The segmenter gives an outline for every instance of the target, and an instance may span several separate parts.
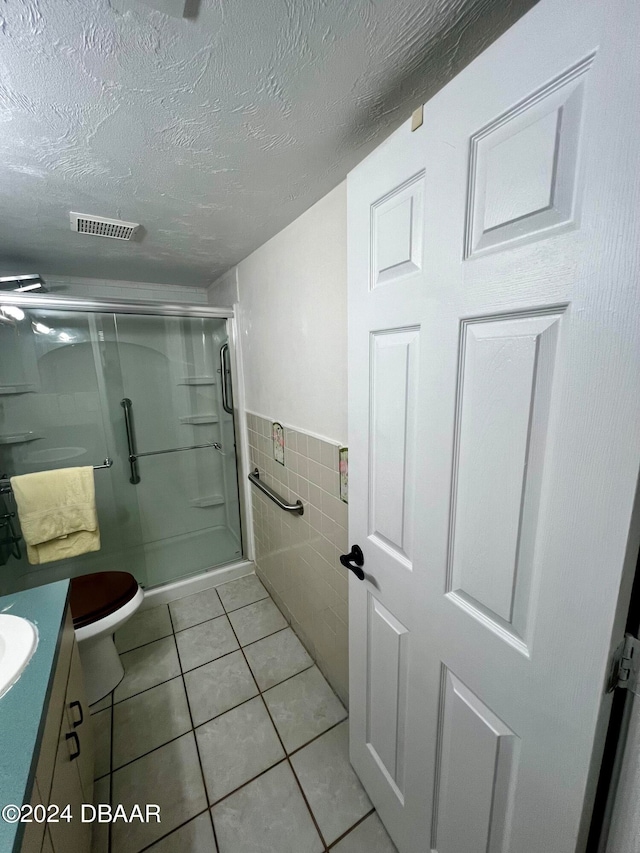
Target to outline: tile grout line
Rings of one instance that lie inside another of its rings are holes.
[[[215,847],[219,851],[217,836],[209,801],[209,796],[203,768],[202,760],[195,731],[195,727],[185,679],[182,664],[180,657],[175,630],[174,629],[173,636],[180,667],[180,675],[187,704],[191,725],[191,731],[196,750],[208,812],[213,834]],[[170,610],[169,609],[169,616],[173,630],[173,621]],[[218,593],[216,592],[217,598],[221,601]]]
[[[223,795],[210,804],[209,808],[211,810],[250,784],[266,774],[271,770],[280,765],[286,763],[286,755],[267,768],[256,774],[227,793]]]
[[[302,750],[322,737],[326,734],[342,724],[347,721],[348,717],[346,717],[341,720],[335,723],[330,726],[325,730],[311,739],[288,753],[289,755],[294,756]]]
[[[343,839],[372,814],[376,812],[374,807],[357,821],[329,845],[325,840],[291,761],[291,757],[341,724],[345,719],[339,721],[289,753],[284,744],[265,699],[263,694],[270,690],[313,668],[317,663],[311,658],[312,662],[309,666],[262,690],[259,685],[244,650],[246,648],[241,643],[230,619],[228,619],[232,632],[238,644],[238,648],[197,666],[186,672],[183,669],[177,642],[177,634],[218,618],[222,615],[227,616],[244,608],[265,600],[271,600],[277,606],[271,595],[267,593],[266,597],[228,611],[222,603],[224,613],[210,619],[206,619],[186,628],[176,631],[173,623],[173,619],[169,607],[170,601],[166,604],[173,633],[141,645],[127,651],[133,651],[162,639],[168,639],[169,635],[173,637],[180,670],[179,675],[161,682],[123,699],[116,703],[113,690],[110,696],[111,701],[108,707],[111,711],[110,771],[109,773],[110,791],[111,800],[113,796],[113,744],[115,708],[115,704],[121,704],[154,688],[180,677],[183,685],[191,724],[190,730],[133,759],[121,767],[126,767],[143,757],[173,742],[188,733],[193,733],[207,804],[207,808],[210,818],[215,841],[218,851],[220,851],[212,811],[214,807],[274,768],[286,762],[290,768],[323,846],[326,853]],[[213,803],[209,803],[209,799],[203,767],[196,735],[196,729],[216,719],[234,709],[253,700],[259,696],[262,700],[263,704],[284,753],[284,757],[239,786]],[[255,684],[258,694],[207,720],[195,725],[185,678],[187,674],[237,652],[240,651]],[[201,817],[204,811],[192,816],[163,836],[141,849],[140,853],[147,850],[155,844],[172,834],[197,817]],[[246,647],[259,643],[263,640],[289,629],[293,631],[288,621],[285,627],[252,641],[246,644]],[[108,849],[110,853],[112,849],[111,832],[111,827],[109,827],[109,842]],[[106,775],[99,778],[105,779]]]
[[[273,724],[277,734],[280,739],[295,778],[307,806],[312,815],[314,823],[320,832],[314,815],[303,790],[291,761],[291,757],[295,755],[320,738],[346,721],[349,716],[348,711],[345,707],[346,716],[341,720],[335,723],[325,730],[300,746],[290,752],[287,751],[273,720],[262,691],[261,690],[260,694],[267,709],[267,712]],[[329,845],[325,843],[325,852],[329,853],[330,849],[352,832],[359,824],[376,811],[374,806],[372,809],[359,819],[350,827]],[[300,672],[304,672],[316,666],[332,691],[342,706],[344,706],[341,699],[320,670],[316,661],[311,658],[313,664]],[[287,681],[302,673],[297,673],[282,681]],[[297,638],[290,624],[287,625],[293,632]],[[324,841],[324,836],[320,833],[320,837]],[[268,688],[263,692],[267,692],[272,688]],[[279,685],[272,685],[274,687]]]
[[[377,812],[374,806],[364,815],[360,818],[347,830],[335,839],[331,844],[329,848],[329,851],[333,850],[333,848],[349,835],[368,818]]]
[[[263,694],[258,684],[242,646],[240,646],[243,656],[255,682],[265,709],[284,752],[286,761],[292,773],[322,844],[323,844],[325,853],[329,849],[315,817],[295,771],[284,743],[274,721]],[[239,641],[232,624],[232,629],[239,643]],[[277,765],[273,765],[269,769]]]
[[[221,605],[224,611],[216,616],[210,617],[194,623],[183,628],[176,629],[173,625],[173,620],[170,609],[170,604],[186,599],[179,599],[155,606],[158,608],[166,607],[168,611],[171,625],[171,632],[123,650],[118,649],[118,655],[124,655],[137,650],[160,640],[168,638],[217,618],[228,615],[244,608],[265,600],[272,597],[266,589],[266,596],[247,603],[235,608],[227,609],[221,600]],[[215,589],[217,592],[217,587],[212,587],[208,589]],[[233,583],[233,581],[228,581],[225,583]],[[151,607],[149,610],[156,609]]]
[[[112,770],[97,777],[94,781],[102,780],[112,773],[127,767],[136,761],[148,755],[177,740],[189,731],[193,730],[194,732],[199,728],[213,721],[218,719],[231,711],[244,705],[259,697],[262,694],[259,692],[254,695],[213,716],[197,724],[193,723],[192,729],[191,729],[164,742],[156,746],[116,767],[112,767]],[[332,729],[341,724],[345,720],[341,720],[338,722],[333,724],[325,731],[313,737],[313,738],[294,750],[289,754],[293,755]],[[313,662],[310,666],[290,676],[275,684],[265,688],[265,692],[290,680],[316,666]],[[175,676],[174,678],[164,682],[159,683],[156,687],[166,684],[181,677],[182,676]],[[155,688],[149,688],[149,689],[138,694],[134,694],[131,698],[132,699],[144,693],[154,689]],[[225,655],[209,663],[212,663],[222,659],[222,657],[226,657],[229,655]],[[187,700],[189,703],[188,696],[188,692],[185,681],[185,690],[187,693]],[[119,703],[121,705],[129,699],[123,700]],[[231,654],[239,652],[241,649],[237,649]],[[184,674],[188,674],[194,671],[193,669]],[[110,709],[102,709],[105,711]],[[258,691],[261,691],[258,686]]]
[[[113,702],[113,706],[121,704],[129,699],[139,695],[152,689],[156,687],[166,683],[179,677],[179,675],[176,675],[171,678],[165,679],[153,685],[128,696],[126,698],[118,700]],[[186,670],[185,674],[190,673],[207,665],[230,655],[239,651],[241,647],[232,650],[223,654],[218,657],[204,663],[198,665],[188,670]],[[268,634],[258,640],[253,641],[248,645],[252,645],[262,640],[272,636],[283,631],[287,628],[291,628],[289,624],[286,626]],[[143,645],[150,645],[154,642],[157,642],[162,639],[169,639],[173,636],[175,639],[176,634],[172,634],[162,638]],[[178,652],[179,663],[182,671],[182,665],[180,660],[179,651]],[[98,711],[94,713],[101,713],[101,711]],[[142,648],[145,646],[141,646],[137,648]],[[182,631],[177,632],[182,634]],[[216,618],[222,618],[220,617],[213,617]],[[214,621],[212,620],[205,620],[208,621]],[[203,622],[198,624],[204,624]],[[187,628],[182,630],[188,630]],[[107,710],[106,708],[101,710]],[[192,627],[197,627],[196,625]],[[229,619],[230,625],[231,623]],[[177,641],[176,646],[177,648]]]
[[[115,688],[110,693],[111,704],[110,705],[111,716],[110,725],[110,739],[109,762],[109,805],[111,806],[113,802],[113,760],[114,738],[114,705],[113,701]],[[111,853],[112,847],[112,824],[110,820],[108,827],[107,840],[107,852]]]
[[[192,821],[205,814],[209,809],[208,805],[205,809],[190,817],[164,835],[148,844],[135,853],[144,853],[157,844],[165,840]]]

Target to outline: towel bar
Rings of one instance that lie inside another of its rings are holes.
[[[272,500],[281,508],[286,511],[295,513],[300,515],[304,515],[304,507],[301,501],[298,499],[295,504],[288,504],[273,490],[267,485],[260,480],[260,475],[257,467],[248,475],[248,479]]]
[[[10,478],[3,474],[0,478],[0,495],[7,495],[13,492],[10,483]],[[94,471],[98,470],[111,468],[113,465],[113,460],[108,457],[104,459],[102,464],[92,466]]]

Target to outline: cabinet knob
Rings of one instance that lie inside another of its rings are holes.
[[[77,707],[80,715],[78,720],[73,723],[73,728],[76,728],[81,725],[84,721],[84,713],[81,702],[77,700],[73,700],[69,705],[70,711]]]
[[[67,732],[65,736],[67,741],[73,739],[75,742],[75,752],[70,754],[70,761],[74,761],[80,756],[81,750],[80,741],[76,731],[71,732]]]

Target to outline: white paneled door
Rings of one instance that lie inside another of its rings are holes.
[[[363,551],[365,579],[350,578],[351,760],[401,853],[572,853],[583,851],[609,706],[604,687],[612,645],[620,641],[633,551],[631,518],[640,461],[639,208],[640,5],[634,0],[544,0],[425,105],[423,126],[412,134],[407,122],[349,175],[348,184],[350,387],[350,536]]]

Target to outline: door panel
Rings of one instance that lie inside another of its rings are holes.
[[[386,777],[391,788],[400,802],[404,802],[404,786],[406,702],[409,648],[409,632],[374,596],[370,594],[368,604],[368,629],[367,680],[368,684],[367,745],[373,757]]]
[[[365,582],[350,578],[350,636],[351,760],[401,853],[431,850],[440,853],[574,853],[583,849],[610,701],[603,691],[610,653],[623,629],[631,516],[640,465],[638,366],[640,339],[637,309],[637,217],[639,144],[635,126],[640,83],[632,32],[640,26],[640,6],[631,2],[543,0],[424,107],[424,125],[412,134],[408,121],[353,171],[348,179],[350,394],[350,534],[363,550]]]
[[[415,460],[415,401],[417,390],[417,364],[419,341],[419,330],[404,330],[377,332],[371,335],[371,373],[370,474],[369,533],[371,541],[387,550],[407,568],[411,569],[413,533]]]
[[[420,272],[423,264],[423,208],[424,176],[422,172],[394,189],[373,205],[371,221],[371,249],[372,265],[371,290],[382,284],[386,284],[412,273]]]
[[[528,654],[525,641],[538,514],[557,338],[562,314],[553,308],[550,312],[475,319],[461,322],[457,392],[447,591],[454,602],[462,601],[481,614],[501,632],[507,630],[517,648]],[[487,484],[492,484],[492,499],[487,501]]]
[[[475,853],[482,851],[506,853],[510,850],[509,823],[516,771],[518,738],[493,712],[452,673],[443,666],[441,691],[442,707],[438,738],[438,758],[436,766],[436,793],[431,848],[438,853]]]
[[[489,250],[547,236],[549,232],[572,226],[575,222],[576,182],[585,77],[595,59],[593,54],[556,78],[471,136],[466,245],[465,257],[472,257]]]

